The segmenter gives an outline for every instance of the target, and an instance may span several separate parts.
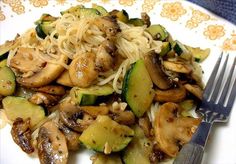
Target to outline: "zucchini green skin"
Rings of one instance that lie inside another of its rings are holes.
[[[98,96],[94,95],[83,94],[81,100],[80,105],[83,106],[90,105],[94,105],[97,99],[97,97]]]
[[[177,40],[175,41],[173,41],[172,44],[172,48],[178,55],[179,56],[184,59],[187,60],[191,60],[192,58],[192,56],[190,52],[182,43]]]
[[[38,37],[42,38],[43,39],[47,36],[44,32],[42,28],[42,24],[38,24],[35,29]]]
[[[0,61],[1,61],[7,58],[9,53],[9,51],[5,52],[7,53],[0,54]]]
[[[111,95],[114,91],[112,87],[108,85],[103,85],[105,86],[95,86],[88,88],[83,88],[73,87],[70,92],[70,97],[71,95],[72,101],[73,101],[77,104],[82,105],[94,105],[96,102],[97,98],[104,96],[106,96]]]
[[[144,25],[144,21],[142,19],[136,18],[133,18],[129,19],[128,23],[133,25],[136,26],[143,26]]]
[[[103,7],[99,5],[93,4],[92,3],[92,8],[98,10],[96,11],[100,12],[101,15],[104,16],[108,14],[108,11]]]
[[[129,143],[132,139],[134,135],[134,131],[129,127],[124,125],[119,124],[115,121],[114,121],[109,117],[105,115],[99,115],[93,124],[91,124],[88,128],[84,130],[79,139],[88,149],[92,149],[99,152],[104,152],[104,149],[107,143],[109,145],[110,151],[108,154],[112,152],[118,152],[124,149]]]
[[[164,27],[158,24],[159,25],[153,25],[149,26],[146,30],[152,35],[153,39],[158,40],[164,41],[165,40],[168,38],[169,34]]]
[[[131,65],[131,67],[127,72],[124,79],[122,89],[122,96],[123,100],[127,102],[131,109],[137,117],[142,117],[144,113],[148,110],[153,100],[154,94],[154,90],[152,89],[153,85],[152,81],[146,68],[143,60],[141,59]]]
[[[160,53],[158,54],[161,56],[165,56],[171,49],[171,44],[168,42],[162,42],[162,48]]]
[[[12,95],[14,92],[16,87],[15,76],[13,72],[9,67],[5,66],[0,68],[0,95],[7,96]]]

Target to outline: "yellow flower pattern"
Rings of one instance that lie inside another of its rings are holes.
[[[120,5],[128,6],[132,6],[134,4],[135,0],[119,0]]]
[[[1,10],[1,6],[0,8],[0,21],[6,20],[5,19],[6,17],[5,16]]]
[[[64,5],[65,4],[67,0],[56,0],[57,2],[57,4],[62,5]]]
[[[77,2],[82,3],[89,3],[94,2],[101,5],[111,4],[114,8],[115,4],[123,6],[127,8],[131,8],[137,11],[137,8],[132,8],[137,5],[141,7],[142,12],[146,12],[155,11],[154,14],[160,15],[161,17],[166,18],[172,21],[176,21],[180,19],[184,15],[185,22],[181,22],[181,25],[189,29],[202,29],[202,26],[198,25],[204,25],[205,29],[202,34],[212,41],[222,39],[222,48],[225,50],[232,50],[236,51],[236,33],[233,32],[232,36],[228,38],[224,38],[225,34],[228,30],[221,25],[210,25],[207,21],[211,20],[211,23],[218,20],[218,19],[190,5],[185,5],[184,1],[180,0],[171,1],[163,0],[95,0],[78,0],[74,1],[66,0],[0,0],[0,21],[5,21],[9,18],[14,17],[14,14],[4,13],[8,10],[3,10],[3,7],[9,6],[13,13],[18,15],[23,14],[27,11],[33,11],[26,6],[27,2],[32,7],[50,7],[51,3],[53,6],[60,5],[64,5],[73,4]],[[5,6],[2,4],[6,4]]]
[[[29,0],[31,4],[33,4],[34,7],[43,7],[48,5],[48,0]]]
[[[78,2],[85,3],[92,1],[90,0],[77,0]]]
[[[144,0],[144,3],[142,5],[142,11],[145,12],[151,12],[149,11],[153,10],[154,7],[156,3],[160,1],[161,0]]]
[[[225,34],[225,30],[223,26],[221,25],[210,25],[205,29],[204,34],[205,36],[211,40],[215,40],[220,38],[224,36]]]
[[[180,2],[174,2],[172,3],[164,3],[163,6],[161,13],[161,16],[164,17],[168,18],[173,21],[177,21],[182,15],[186,14],[187,10],[186,12],[186,8],[185,10]]]
[[[2,0],[3,3],[10,5],[11,8],[13,12],[17,13],[19,15],[25,13],[25,8],[22,4],[20,0]]]
[[[192,16],[186,23],[186,27],[190,29],[196,28],[198,25],[204,21],[206,21],[210,20],[210,16],[209,15],[204,13],[199,10],[196,10],[192,9]]]
[[[224,41],[223,46],[223,50],[225,50],[236,51],[236,34],[232,34],[231,37],[232,38],[228,38]]]

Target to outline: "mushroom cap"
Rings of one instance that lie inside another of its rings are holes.
[[[155,119],[155,138],[159,145],[160,149],[168,155],[172,157],[176,156],[179,150],[179,145],[182,145],[186,143],[191,139],[192,135],[195,131],[201,120],[200,118],[196,118],[184,117],[179,114],[183,110],[177,104],[170,102],[160,105],[160,109],[157,111]]]
[[[38,153],[40,161],[41,164],[51,163],[60,164],[66,164],[68,159],[68,151],[66,141],[66,139],[62,132],[60,131],[54,122],[50,121],[46,123],[41,127],[40,127],[38,136],[37,140],[38,144]]]
[[[17,79],[18,83],[19,83],[24,86],[29,87],[40,87],[48,84],[54,80],[63,72],[64,68],[64,67],[59,64],[49,63],[47,63],[45,67],[40,71],[29,77],[18,77]],[[59,63],[67,63],[68,58],[67,56],[62,54],[59,59],[58,62]]]

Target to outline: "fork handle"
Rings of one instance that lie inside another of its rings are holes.
[[[202,121],[204,122],[201,122],[189,143],[184,145],[176,159],[175,158],[174,164],[201,164],[202,158],[203,157],[205,144],[207,140],[208,136],[212,126],[212,123],[206,122]]]
[[[185,145],[184,145],[179,154],[175,160],[173,164],[201,164],[202,158],[204,153],[204,149],[203,146],[193,143],[189,143]]]

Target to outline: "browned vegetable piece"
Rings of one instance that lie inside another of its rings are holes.
[[[96,69],[103,72],[107,71],[111,69],[113,69],[115,61],[115,53],[117,48],[116,47],[114,43],[110,40],[104,40],[100,45],[98,49],[99,49],[96,54],[96,59],[95,61]]]
[[[98,75],[97,69],[96,71],[95,68],[95,61],[96,55],[93,53],[84,53],[86,54],[79,55],[74,59],[72,61],[69,67],[69,72],[70,78],[73,84],[74,85],[80,87],[87,87],[91,85],[97,79]]]
[[[31,143],[31,135],[30,122],[30,118],[25,119],[27,120],[23,120],[23,119],[18,117],[14,122],[11,130],[11,134],[14,141],[18,146],[20,146],[23,151],[29,154],[35,151]]]
[[[48,85],[46,86],[45,86],[37,88],[32,88],[32,90],[45,93],[53,95],[60,95],[60,96],[65,94],[65,90],[64,87],[57,85]]]
[[[135,114],[134,116],[133,112],[129,111],[118,111],[120,112],[116,112],[108,115],[113,119],[113,120],[121,124],[127,125],[131,125],[135,123]]]
[[[60,120],[68,127],[72,129],[77,132],[82,132],[94,121],[91,116],[90,116],[84,112],[84,111],[72,104],[68,103],[61,103],[59,109],[60,107]]]
[[[145,63],[145,65],[152,80],[155,85],[161,89],[166,89],[170,88],[172,84],[171,83],[170,79],[168,79],[167,75],[162,71],[161,66],[161,62],[158,58],[156,53],[154,52],[150,52],[150,54],[146,55],[144,59]]]
[[[40,71],[46,66],[46,62],[43,60],[34,56],[35,52],[36,51],[32,48],[28,48],[20,47],[17,52],[15,56],[10,60],[10,66],[15,69],[21,73],[25,73],[30,72],[35,73]]]
[[[46,107],[51,107],[57,104],[60,99],[60,96],[52,95],[46,93],[36,92],[36,93],[32,95],[32,97],[28,99],[30,102],[38,105],[42,104],[43,105]]]
[[[109,108],[107,106],[103,105],[99,106],[83,106],[79,107],[80,109],[90,115],[95,118],[99,115],[104,115],[108,114],[109,110]]]
[[[142,21],[143,19],[145,26],[146,24],[148,28],[151,24],[150,18],[148,14],[146,12],[142,12],[141,15]]]
[[[203,91],[198,85],[186,84],[184,86],[186,89],[188,91],[194,95],[201,100],[202,100],[203,95]]]
[[[14,72],[18,75],[17,78],[17,82],[24,86],[29,87],[40,87],[48,84],[54,80],[63,72],[64,68],[64,67],[59,64],[48,63],[40,59],[35,55],[39,55],[38,54],[35,49],[31,48],[26,48],[20,47],[17,52],[15,56],[11,59],[10,64],[10,68],[14,68]],[[56,51],[57,55],[59,56],[58,63],[62,63],[66,64],[67,62],[68,57],[66,55],[60,54],[59,55],[59,51]],[[42,53],[44,52],[40,52],[38,53]]]
[[[67,143],[68,150],[70,150],[75,151],[79,149],[80,143],[79,138],[80,134],[72,130],[66,126],[65,126],[60,120],[59,123],[58,127],[59,129],[65,136]]]
[[[139,125],[142,129],[143,130],[146,137],[150,137],[151,135],[151,125],[150,121],[148,117],[142,117],[144,118],[139,118],[139,122],[138,120]]]
[[[72,87],[74,86],[72,82],[70,77],[69,72],[68,70],[65,70],[57,79],[56,81],[57,83],[65,86]]]
[[[196,118],[184,117],[180,114],[182,109],[178,105],[174,103],[169,102],[160,106],[160,109],[157,111],[155,119],[155,138],[159,145],[160,149],[168,155],[172,157],[176,156],[180,148],[179,149],[179,144],[182,145],[186,143],[191,139],[192,135],[195,131],[201,120],[200,118]]]
[[[178,88],[175,88],[163,91],[158,89],[156,90],[154,100],[158,102],[181,102],[184,98],[185,100],[186,95],[186,91],[185,87],[184,87],[181,85],[180,84]]]
[[[165,69],[175,72],[188,74],[191,73],[192,69],[190,65],[184,62],[178,61],[173,62],[175,61],[163,61],[163,65],[165,68]]]
[[[37,140],[38,145],[37,146],[38,150],[38,154],[40,161],[41,164],[47,164],[51,163],[56,164],[66,164],[68,159],[68,151],[66,143],[66,139],[62,132],[60,131],[54,122],[51,121],[44,124],[44,125],[40,127]]]
[[[101,31],[105,32],[106,36],[109,37],[115,36],[117,33],[121,31],[119,26],[115,17],[109,16],[105,16],[95,19],[95,21],[93,22]]]

